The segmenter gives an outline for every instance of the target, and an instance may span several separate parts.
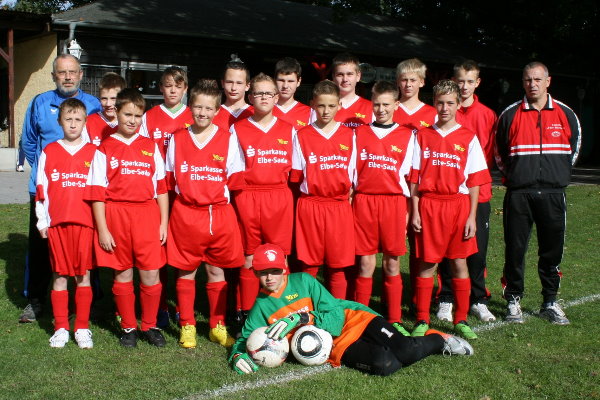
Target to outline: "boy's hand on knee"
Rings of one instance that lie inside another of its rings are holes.
[[[259,367],[257,366],[247,353],[238,353],[233,356],[232,361],[232,368],[240,375],[253,373],[253,372],[257,371]]]

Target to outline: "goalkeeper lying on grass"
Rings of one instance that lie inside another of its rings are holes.
[[[266,244],[258,247],[255,252],[252,267],[260,282],[261,290],[244,326],[240,337],[233,346],[229,360],[234,370],[240,374],[245,374],[255,372],[259,368],[246,352],[246,339],[257,328],[268,325],[267,333],[271,337],[279,339],[292,334],[296,327],[307,324],[312,324],[329,332],[334,338],[333,346],[328,362],[335,367],[343,365],[371,374],[386,376],[400,369],[433,354],[450,354],[473,355],[473,348],[463,339],[430,329],[424,337],[405,337],[381,316],[366,306],[352,301],[336,299],[313,277],[305,273],[288,274],[284,253],[277,245]]]

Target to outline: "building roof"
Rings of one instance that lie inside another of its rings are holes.
[[[392,18],[366,14],[349,16],[346,20],[338,21],[332,9],[280,0],[99,0],[94,3],[53,15],[54,24],[64,24],[75,22],[81,26],[136,32],[206,38],[301,48],[339,52],[344,50],[359,54],[366,54],[399,59],[410,57],[418,57],[428,61],[441,62],[453,62],[463,54],[465,49],[453,43],[446,37],[430,37],[413,27],[409,27]]]

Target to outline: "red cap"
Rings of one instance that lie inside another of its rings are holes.
[[[272,244],[263,244],[256,248],[252,263],[252,268],[257,271],[269,269],[281,269],[286,270],[285,255],[283,250],[279,246]]]

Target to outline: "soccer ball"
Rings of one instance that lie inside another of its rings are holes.
[[[295,358],[303,365],[310,366],[322,365],[328,360],[332,347],[333,340],[330,333],[313,325],[307,325],[298,329],[291,339],[291,351]]]
[[[247,352],[257,365],[272,368],[282,365],[289,353],[289,343],[286,337],[280,340],[269,338],[265,332],[268,327],[262,327],[253,331],[247,340],[246,345]]]

